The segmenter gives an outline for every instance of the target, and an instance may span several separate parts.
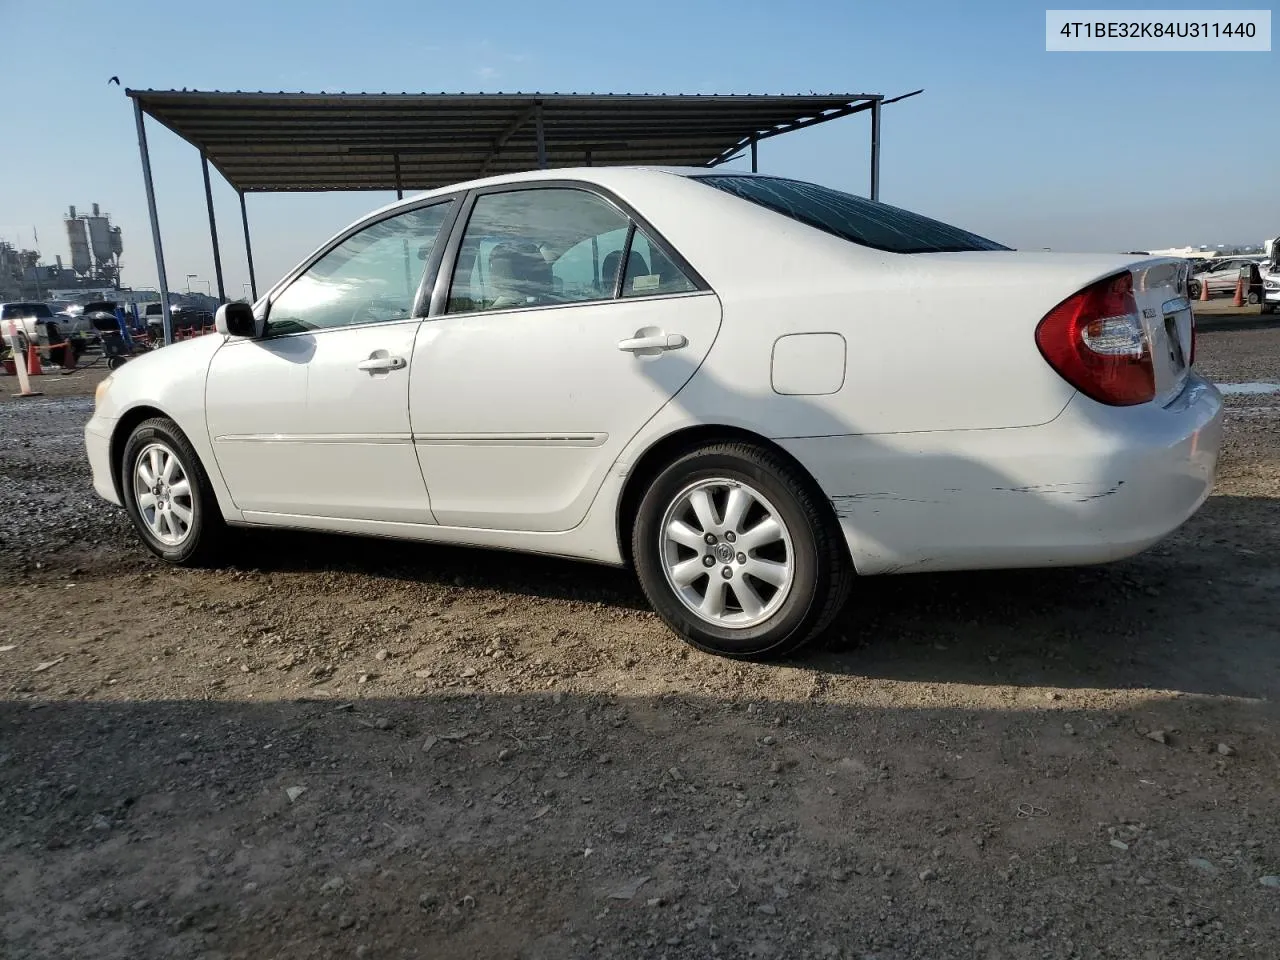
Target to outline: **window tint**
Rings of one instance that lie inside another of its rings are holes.
[[[450,313],[517,308],[613,298],[613,285],[604,274],[604,259],[623,242],[630,219],[594,193],[572,188],[545,188],[479,195],[466,228],[452,279],[448,309]]]
[[[637,228],[633,238],[624,278],[622,296],[627,297],[693,292],[697,288],[662,251]]]
[[[270,305],[267,334],[274,335],[404,319],[411,315],[419,284],[452,201],[409,211],[375,223],[341,242],[290,284]]]
[[[813,184],[776,177],[712,175],[695,177],[704,183],[860,245],[898,253],[991,250],[1006,250],[1010,248],[956,227],[895,207]]]

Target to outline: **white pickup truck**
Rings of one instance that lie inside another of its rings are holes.
[[[62,320],[54,314],[48,304],[41,302],[11,302],[0,304],[0,336],[7,342],[10,336],[10,321],[15,321],[19,349],[25,350],[28,343],[53,342],[62,342],[65,338],[66,331]]]

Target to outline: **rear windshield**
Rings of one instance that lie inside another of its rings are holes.
[[[11,303],[4,306],[0,319],[24,319],[28,318],[47,319],[52,318],[53,314],[47,305],[43,303]]]
[[[892,206],[810,183],[768,176],[707,175],[694,178],[714,187],[836,236],[861,245],[896,253],[916,253],[999,250],[1010,248],[959,228]]]

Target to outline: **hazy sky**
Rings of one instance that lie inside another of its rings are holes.
[[[6,92],[0,109],[0,238],[30,246],[35,227],[45,259],[69,255],[61,219],[68,205],[100,204],[123,230],[125,283],[154,286],[155,270],[131,105],[122,88],[313,91],[880,92],[890,96],[923,87],[926,93],[884,110],[881,198],[1022,248],[1125,250],[1208,242],[1259,242],[1280,233],[1280,129],[1275,110],[1280,54],[1045,53],[1045,5],[1001,0],[928,3],[839,0],[607,3],[430,3],[423,0],[203,0],[42,0],[0,0]],[[260,291],[337,230],[394,194],[249,195],[248,200]],[[198,153],[153,122],[148,129],[170,284],[182,290],[187,273],[212,281],[213,272]],[[865,114],[769,141],[760,147],[760,168],[866,194],[869,126]],[[214,174],[227,293],[237,295],[247,279],[235,193]],[[124,87],[106,84],[117,73]]]

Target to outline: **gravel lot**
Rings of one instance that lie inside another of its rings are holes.
[[[9,958],[275,957],[574,958],[1136,958],[1275,958],[1280,937],[1280,727],[1279,394],[1234,397],[1218,492],[1184,529],[1149,554],[1109,568],[872,579],[859,588],[824,648],[784,665],[733,664],[687,651],[650,613],[627,575],[589,566],[475,551],[302,535],[252,536],[232,569],[174,572],[147,559],[118,511],[92,496],[80,435],[100,371],[40,379],[45,398],[13,401],[14,378],[0,378],[0,480],[6,488],[0,533],[0,955]],[[1197,365],[1219,382],[1280,380],[1280,330],[1258,325],[1202,333]]]

